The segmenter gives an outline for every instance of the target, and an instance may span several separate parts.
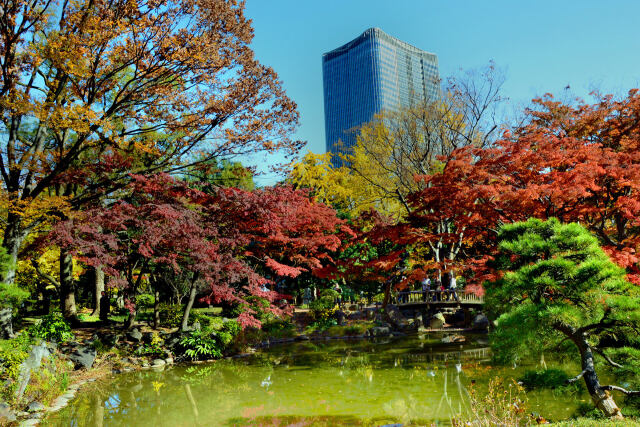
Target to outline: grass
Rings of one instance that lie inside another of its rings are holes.
[[[636,427],[640,426],[640,422],[628,418],[624,420],[618,420],[614,421],[605,419],[577,418],[578,419],[564,421],[551,424],[551,425],[559,427],[596,427],[603,426]]]

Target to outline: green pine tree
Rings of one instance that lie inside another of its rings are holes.
[[[548,349],[560,349],[579,352],[583,371],[569,382],[583,378],[596,407],[609,417],[622,418],[621,413],[611,394],[614,390],[629,395],[639,395],[639,391],[630,391],[614,385],[601,385],[596,370],[596,362],[608,363],[618,369],[639,372],[640,351],[628,343],[638,342],[640,319],[640,288],[625,280],[625,271],[613,263],[600,247],[596,238],[578,224],[561,224],[556,218],[545,221],[531,219],[525,222],[505,225],[499,233],[499,253],[495,260],[495,267],[503,273],[502,279],[486,285],[486,304],[499,315],[492,341],[497,357],[505,362],[520,354]]]

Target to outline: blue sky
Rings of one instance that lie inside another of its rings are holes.
[[[370,0],[247,0],[246,14],[253,22],[255,33],[253,49],[261,62],[274,68],[279,75],[289,96],[297,103],[302,119],[296,138],[308,141],[307,149],[320,153],[325,151],[321,58],[322,54],[351,40],[370,27],[378,27],[389,34],[420,48],[438,55],[441,77],[447,77],[461,70],[482,67],[492,60],[507,74],[503,92],[515,106],[527,104],[531,98],[549,92],[560,95],[569,84],[574,95],[584,97],[595,88],[607,93],[624,94],[631,87],[640,87],[640,1],[624,0],[607,2],[586,0],[526,1],[398,0],[392,1]],[[265,176],[257,179],[260,184],[267,184],[273,179]]]

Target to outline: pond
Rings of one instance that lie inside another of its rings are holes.
[[[450,337],[437,334],[374,341],[365,340],[353,341],[338,340],[306,342],[275,346],[249,357],[224,360],[213,363],[179,366],[159,372],[145,371],[117,375],[82,389],[78,397],[65,409],[48,417],[42,425],[57,426],[159,426],[350,425],[379,425],[395,423],[422,425],[433,423],[447,425],[452,416],[469,410],[469,387],[484,391],[491,377],[517,378],[527,369],[536,369],[535,363],[519,366],[495,368],[489,365],[490,356],[486,335],[466,335],[465,343],[447,343]],[[548,391],[527,393],[529,410],[554,420],[567,418],[572,415],[581,401],[588,401],[587,393],[556,393]]]

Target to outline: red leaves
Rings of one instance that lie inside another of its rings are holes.
[[[336,250],[342,241],[336,233],[352,233],[331,207],[313,202],[305,191],[284,187],[270,188],[251,192],[230,188],[220,188],[204,193],[166,175],[158,175],[151,177],[133,176],[126,197],[108,206],[94,208],[73,219],[60,224],[50,235],[52,242],[69,249],[82,261],[92,266],[102,266],[112,285],[135,289],[139,277],[149,273],[166,274],[168,269],[175,274],[189,273],[208,288],[208,299],[216,303],[227,301],[243,302],[247,295],[263,296],[272,301],[279,296],[274,292],[264,292],[261,288],[266,281],[257,271],[271,270],[276,276],[297,277],[301,272],[319,268],[331,260],[329,253]],[[246,325],[254,325],[249,313],[240,320]],[[281,310],[271,307],[279,315]]]

